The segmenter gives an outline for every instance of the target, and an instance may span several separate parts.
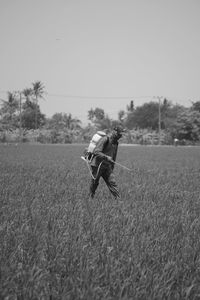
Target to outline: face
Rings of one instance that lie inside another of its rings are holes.
[[[122,137],[122,133],[118,132],[114,130],[112,133],[112,136],[113,140],[117,140],[116,141],[120,139]]]

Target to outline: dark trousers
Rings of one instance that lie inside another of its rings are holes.
[[[102,164],[100,168],[92,166],[92,173],[95,178],[94,180],[92,177],[90,185],[90,196],[93,198],[95,194],[95,192],[99,184],[100,177],[102,177],[104,180],[110,191],[115,198],[120,197],[120,196],[115,179],[115,177],[112,169],[111,166],[107,165],[106,166]]]

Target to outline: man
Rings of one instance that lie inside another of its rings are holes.
[[[116,126],[113,130],[109,136],[102,137],[97,144],[94,152],[94,156],[91,162],[92,173],[95,179],[91,178],[90,191],[90,195],[93,199],[97,188],[99,184],[100,177],[102,177],[107,185],[110,191],[115,198],[120,197],[120,196],[115,179],[114,172],[113,174],[114,167],[114,163],[116,159],[118,148],[118,140],[122,137],[122,133],[125,132],[121,126]]]

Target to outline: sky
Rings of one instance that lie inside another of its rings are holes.
[[[57,112],[70,113],[81,120],[83,124],[87,123],[88,110],[98,107],[103,108],[110,118],[117,119],[119,110],[126,110],[126,106],[133,100],[136,107],[150,101],[157,101],[156,96],[162,96],[175,103],[190,106],[192,101],[200,101],[200,0],[194,0],[33,0],[0,0],[0,99],[6,99],[8,91],[22,90],[29,87],[36,81],[41,81],[45,87],[45,100],[40,100],[40,109],[48,118]]]

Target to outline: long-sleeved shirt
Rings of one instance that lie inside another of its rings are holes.
[[[95,166],[98,167],[101,162],[104,161],[108,164],[111,164],[112,168],[114,168],[114,164],[110,162],[107,160],[107,156],[110,156],[115,162],[116,158],[118,149],[118,142],[112,142],[112,141],[109,136],[104,136],[106,137],[101,138],[97,144],[95,149],[94,152],[94,157],[91,162],[91,166]]]

